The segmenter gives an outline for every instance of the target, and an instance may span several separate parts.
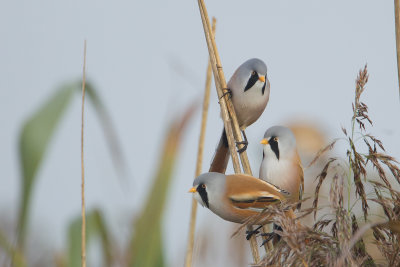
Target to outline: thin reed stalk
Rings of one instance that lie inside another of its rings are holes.
[[[234,149],[235,145],[235,141],[233,137],[233,132],[231,123],[231,119],[228,112],[226,103],[229,99],[223,97],[222,88],[226,88],[226,83],[224,77],[220,77],[217,69],[222,67],[217,64],[215,53],[213,47],[210,40],[214,38],[210,32],[210,28],[208,16],[204,11],[202,0],[198,0],[199,4],[201,16],[203,22],[203,26],[208,47],[209,54],[211,62],[218,98],[219,96],[219,102],[221,109],[221,116],[224,123],[225,130],[227,135],[227,139],[229,147],[231,152],[232,161],[235,173],[241,173],[241,170],[238,156]]]
[[[224,91],[227,91],[227,86],[220,59],[216,45],[214,36],[211,29],[208,14],[203,0],[198,0],[199,7],[202,21],[210,58],[214,75],[214,78],[220,105],[222,118],[224,123],[225,129],[230,150],[235,173],[241,173],[241,170],[238,155],[236,151],[236,142],[240,142],[243,141],[236,115],[231,100],[226,93],[224,97]],[[257,242],[254,234],[250,240],[250,244],[254,262],[259,263],[260,259]],[[242,152],[240,156],[243,169],[246,174],[252,175],[246,152]],[[252,226],[248,226],[248,230],[252,230]]]
[[[195,173],[195,178],[201,174],[204,145],[206,126],[208,114],[210,94],[211,83],[212,79],[212,71],[211,62],[209,58],[206,74],[206,80],[203,100],[203,104],[201,125],[198,146],[197,161]],[[193,252],[194,244],[195,228],[197,209],[197,202],[193,196],[192,200],[192,204],[190,220],[189,225],[189,230],[187,247],[185,260],[185,264],[184,266],[188,267],[192,266]],[[213,18],[212,25],[212,31],[215,35],[216,20],[217,19]]]
[[[394,0],[394,4],[395,20],[395,24],[396,42],[397,60],[398,79],[399,89],[399,97],[400,95],[400,0]]]
[[[84,110],[85,94],[86,72],[86,39],[84,42],[84,57],[83,64],[82,87],[82,103],[81,126],[81,201],[82,199],[81,208],[82,225],[81,228],[81,266],[86,267],[86,224],[85,201],[85,187],[84,164]]]

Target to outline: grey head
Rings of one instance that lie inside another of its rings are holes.
[[[242,64],[237,69],[228,83],[228,88],[235,92],[239,91],[246,91],[252,88],[258,81],[261,82],[260,79],[265,79],[261,87],[262,95],[264,95],[266,88],[269,92],[269,83],[267,75],[267,67],[265,63],[261,60],[257,58],[253,58],[246,61]]]
[[[297,151],[296,146],[296,141],[295,137],[293,133],[289,128],[282,126],[273,126],[268,129],[264,134],[264,138],[261,142],[264,146],[264,155],[270,156],[272,151],[274,156],[279,160],[286,157],[291,156]]]
[[[203,206],[210,207],[210,202],[217,200],[224,194],[222,194],[225,190],[225,185],[226,177],[224,174],[215,172],[205,173],[200,175],[196,177],[193,183],[193,188],[195,188],[194,196],[199,203]]]

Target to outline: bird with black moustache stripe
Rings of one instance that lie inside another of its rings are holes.
[[[259,174],[259,178],[276,186],[290,193],[289,202],[295,202],[302,200],[302,196],[304,189],[304,175],[300,157],[297,150],[296,141],[294,134],[289,128],[281,126],[273,126],[266,131],[263,138],[260,143],[263,145],[263,157],[260,168]],[[273,234],[269,234],[270,238],[273,238],[273,244],[277,243],[280,239],[279,235]],[[282,231],[281,226],[274,224],[273,229]],[[297,205],[297,209],[301,209],[301,202]]]
[[[265,132],[264,137],[260,143],[263,145],[263,158],[260,167],[259,178],[272,184],[290,193],[293,201],[301,200],[304,187],[304,176],[301,161],[297,149],[295,136],[289,128],[281,126],[273,126]],[[300,209],[300,203],[298,207]]]
[[[252,224],[258,225],[262,225],[270,222],[271,218],[267,214],[259,218],[256,217],[268,206],[277,204],[288,198],[290,194],[283,190],[278,188],[271,184],[257,178],[244,174],[227,175],[215,172],[203,173],[195,179],[192,187],[189,192],[194,193],[194,197],[204,208],[204,206],[223,219],[229,221],[237,223],[242,223],[246,222],[251,218],[257,218]],[[286,215],[294,218],[293,210],[288,210]]]
[[[255,58],[248,60],[238,67],[227,84],[227,89],[231,97],[234,108],[238,121],[239,126],[244,138],[244,147],[237,151],[240,153],[246,150],[248,142],[244,130],[258,119],[262,114],[269,100],[270,90],[270,83],[267,76],[267,66],[262,60]],[[224,129],[212,161],[209,171],[212,172],[216,172],[225,173],[228,162],[230,157],[228,144],[226,134]]]

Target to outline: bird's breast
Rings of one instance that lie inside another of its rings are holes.
[[[264,95],[261,94],[261,89],[252,88],[246,92],[234,93],[232,97],[232,100],[238,120],[240,127],[243,129],[255,122],[262,114],[268,102],[269,98],[269,91],[264,93]]]
[[[260,169],[259,177],[263,180],[273,184],[278,187],[287,191],[290,193],[292,198],[297,200],[299,192],[300,184],[300,180],[297,172],[298,168],[296,166],[293,162],[286,160],[278,160],[273,158],[265,157],[262,162]]]

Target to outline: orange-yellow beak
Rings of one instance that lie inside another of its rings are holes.
[[[266,145],[269,144],[268,140],[264,138],[264,139],[261,140],[260,144]]]
[[[259,80],[264,83],[265,81],[265,76],[259,76]]]
[[[187,192],[191,193],[195,193],[197,191],[195,187],[193,187]]]

